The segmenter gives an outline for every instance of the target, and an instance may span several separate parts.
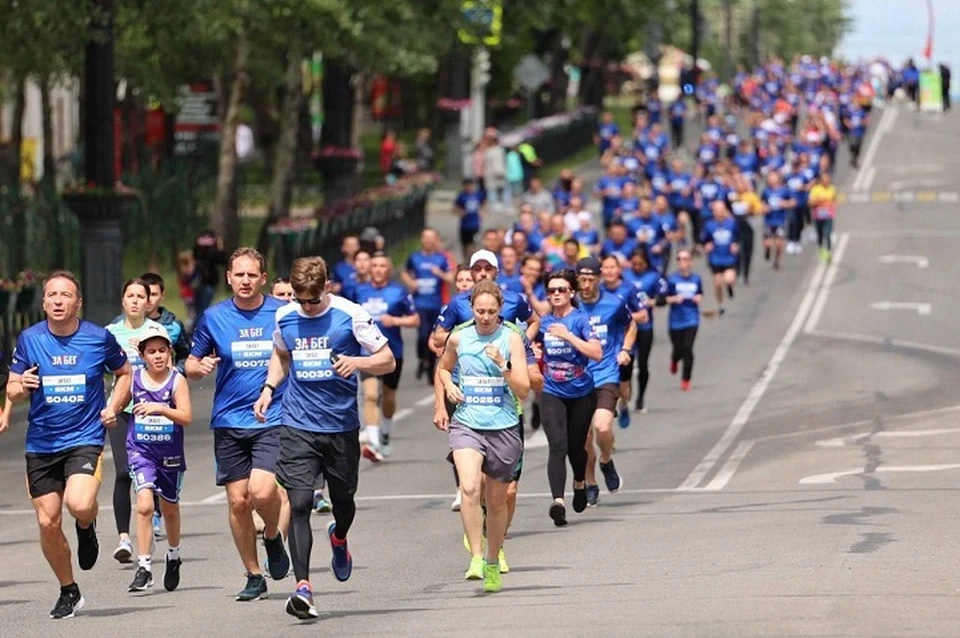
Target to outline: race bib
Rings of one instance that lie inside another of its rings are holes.
[[[151,415],[149,416],[135,416],[134,421],[134,439],[137,443],[152,444],[168,443],[173,440],[174,424],[170,419],[160,415]]]
[[[425,278],[417,278],[417,291],[419,295],[427,296],[436,294],[437,290],[437,279],[434,277],[429,277]]]
[[[86,378],[82,373],[78,375],[44,375],[41,379],[45,403],[50,404],[77,404],[85,402]]]
[[[291,352],[291,362],[295,378],[301,381],[310,382],[331,380],[336,376],[331,359],[332,350],[327,348],[304,350],[295,350]]]
[[[505,381],[502,377],[470,376],[461,376],[461,386],[464,396],[464,403],[472,405],[499,406],[503,404]]]
[[[268,340],[262,341],[235,341],[231,343],[231,355],[235,369],[245,369],[267,367],[273,350],[273,346],[272,342]]]

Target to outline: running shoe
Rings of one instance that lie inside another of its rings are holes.
[[[266,582],[263,575],[247,574],[247,582],[245,588],[237,594],[235,600],[244,602],[268,598],[268,594]]]
[[[156,512],[153,514],[152,523],[154,540],[158,541],[163,538],[163,531],[161,515]]]
[[[469,540],[465,532],[462,538],[462,543],[464,548],[467,553],[472,555],[472,550],[470,546]],[[481,551],[485,551],[487,543],[486,536],[482,536],[481,541]]]
[[[505,552],[502,546],[498,554],[498,562],[499,570],[500,574],[504,574],[509,573],[510,569],[505,556]]]
[[[770,261],[771,255],[771,250],[769,247],[765,247],[764,251],[764,255],[765,261]]]
[[[483,577],[484,581],[483,590],[486,593],[494,593],[499,592],[502,588],[502,582],[500,569],[498,564],[487,564],[485,563],[483,567]]]
[[[635,410],[642,412],[640,413],[645,413],[645,408],[643,400],[639,398],[637,398],[635,402]]]
[[[313,508],[315,513],[328,513],[332,511],[332,505],[324,498],[322,490],[316,490],[314,493],[314,503]]]
[[[618,424],[621,429],[625,429],[629,427],[631,423],[631,420],[629,410],[626,406],[620,409],[618,417]]]
[[[718,315],[720,316],[724,316],[726,311],[724,307],[723,306],[719,306],[718,309]]]
[[[362,447],[362,456],[367,459],[374,463],[378,463],[382,462],[384,458],[382,454],[375,448],[369,444],[364,444]]]
[[[86,529],[82,529],[79,525],[79,523],[75,523],[76,532],[78,541],[77,553],[79,566],[84,571],[92,569],[96,563],[99,555],[99,545],[96,532],[96,521],[94,520]]]
[[[154,585],[153,575],[151,571],[141,565],[137,570],[134,578],[128,589],[129,592],[145,591]]]
[[[380,452],[384,458],[389,457],[392,453],[392,446],[390,443],[390,435],[388,434],[381,433],[381,437]]]
[[[286,577],[290,570],[290,560],[284,545],[282,534],[278,532],[275,538],[271,539],[264,538],[263,542],[267,555],[267,562],[268,572],[273,580],[280,580]]]
[[[612,459],[607,463],[600,462],[599,465],[604,478],[607,489],[611,493],[616,493],[622,486],[622,480],[614,465],[614,461]]]
[[[310,620],[318,618],[319,614],[314,604],[312,590],[309,581],[302,580],[298,582],[296,590],[287,600],[285,609],[287,613],[301,620]]]
[[[599,497],[600,490],[598,485],[587,485],[586,488],[587,499],[587,503],[588,507],[593,507],[597,505]]]
[[[567,523],[565,506],[561,503],[554,501],[549,508],[549,516],[557,527],[565,526]]]
[[[334,534],[336,527],[336,521],[331,521],[327,527],[327,532],[330,542],[332,551],[331,566],[333,572],[338,581],[344,582],[350,578],[352,571],[352,557],[348,548],[346,539],[339,541],[335,538]]]
[[[674,361],[671,361],[670,366],[670,374],[674,375],[677,373],[678,369],[678,362]]]
[[[163,581],[164,587],[166,591],[172,591],[176,590],[180,582],[180,570],[182,563],[182,558],[172,559],[167,554],[165,557],[165,568]]]
[[[586,487],[581,488],[573,488],[573,497],[572,501],[574,510],[577,514],[583,512],[587,506],[587,500]]]
[[[462,493],[460,489],[458,489],[455,498],[451,504],[450,509],[454,512],[459,512],[461,507],[462,501]]]
[[[465,580],[480,580],[484,578],[485,559],[481,556],[473,556],[468,569],[465,573]]]
[[[681,383],[681,390],[685,392],[690,390],[691,384],[692,383],[688,380],[682,380]]]
[[[727,284],[726,289],[728,296],[730,299],[734,299],[735,293],[734,288],[732,285],[728,285]]]
[[[62,588],[59,596],[54,608],[50,613],[51,619],[61,619],[74,617],[75,613],[84,607],[85,601],[76,585],[66,588]]]
[[[121,539],[113,554],[114,559],[123,564],[128,564],[132,563],[133,550],[132,547],[132,541],[128,538]]]

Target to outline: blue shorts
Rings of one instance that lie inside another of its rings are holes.
[[[132,479],[135,492],[145,489],[152,489],[156,495],[171,503],[178,503],[184,474],[182,461],[175,467],[165,467],[163,463],[143,455],[135,453],[129,457],[130,474]]]
[[[270,426],[263,428],[250,429],[234,428],[214,428],[214,448],[216,464],[216,485],[221,486],[248,478],[254,469],[275,474],[280,446],[280,427]]]

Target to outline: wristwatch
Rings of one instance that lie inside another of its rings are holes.
[[[508,370],[512,370],[512,361],[508,360],[507,360],[504,366],[500,366],[499,368],[502,373],[507,371]]]
[[[261,391],[264,389],[268,389],[271,391],[271,395],[275,392],[276,388],[272,385],[268,383],[264,383],[262,388]]]

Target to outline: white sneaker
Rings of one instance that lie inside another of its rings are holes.
[[[383,462],[384,458],[380,451],[375,448],[369,444],[364,444],[361,449],[362,456],[375,463]]]
[[[121,540],[118,545],[113,554],[114,559],[123,564],[129,564],[133,562],[132,559],[133,554],[132,541],[128,538]]]
[[[462,494],[460,489],[458,489],[454,500],[452,503],[450,508],[452,512],[459,512],[461,508],[462,498]]]
[[[384,458],[389,457],[392,453],[392,446],[390,442],[390,435],[381,434],[381,444],[379,449],[381,453]]]

